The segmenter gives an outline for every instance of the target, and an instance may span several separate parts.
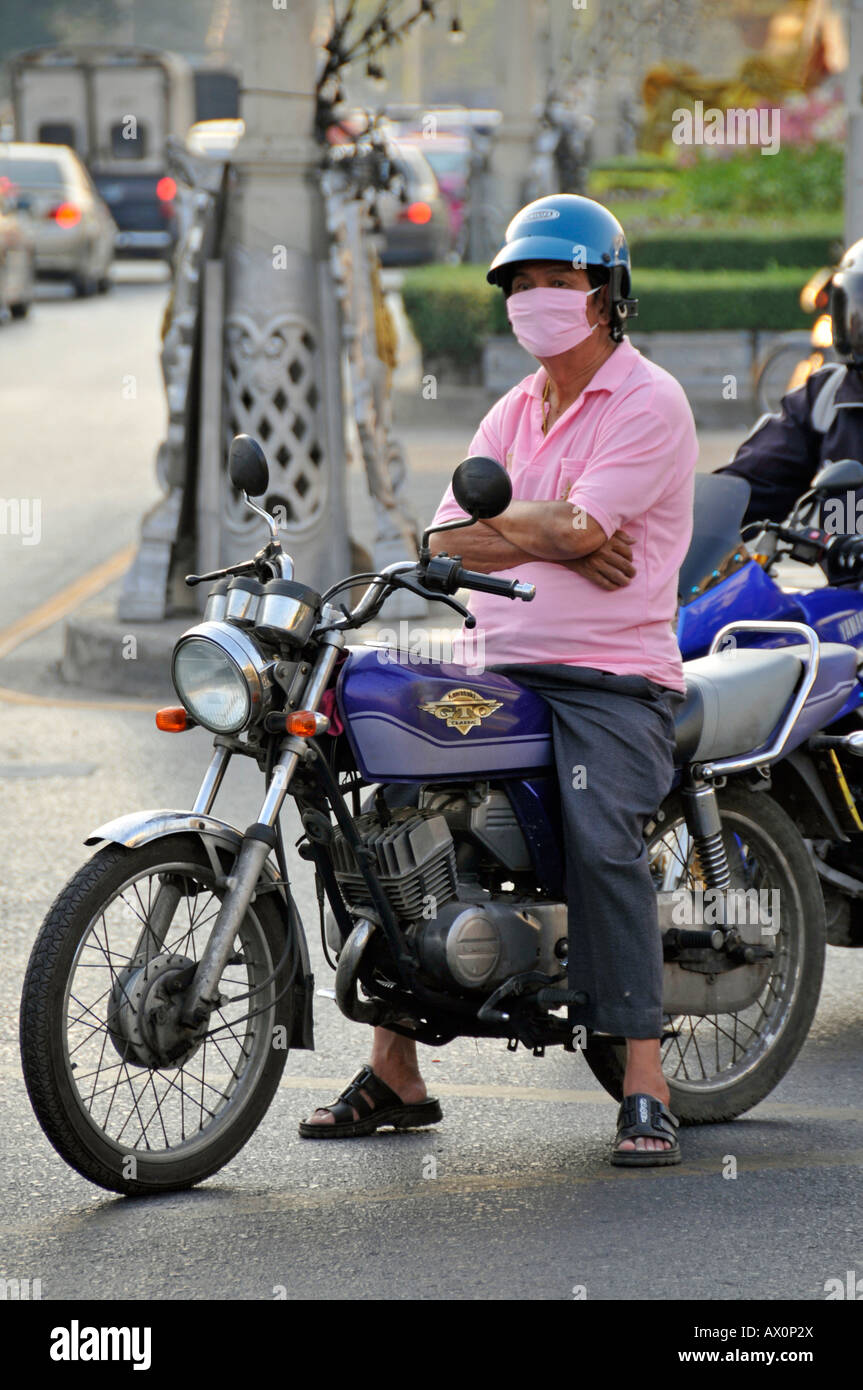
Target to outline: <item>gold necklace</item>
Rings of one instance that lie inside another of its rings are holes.
[[[551,379],[547,378],[542,397],[542,409],[543,413],[542,428],[542,432],[544,436],[547,434],[549,426],[550,402]]]

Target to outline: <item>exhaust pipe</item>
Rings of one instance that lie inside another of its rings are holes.
[[[375,924],[368,919],[361,919],[350,934],[340,953],[335,978],[335,999],[342,1013],[353,1021],[374,1025],[382,1019],[385,1008],[378,1002],[364,1002],[359,999],[357,991],[358,975],[363,955],[375,930]]]

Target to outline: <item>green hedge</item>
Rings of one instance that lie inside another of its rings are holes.
[[[635,291],[640,301],[640,315],[633,323],[633,332],[757,329],[778,331],[809,326],[810,321],[800,308],[798,297],[805,275],[794,266],[761,271],[713,270],[690,274],[678,271],[646,269],[640,272],[636,264]],[[445,360],[457,367],[476,367],[488,336],[509,331],[502,293],[486,283],[484,266],[425,266],[406,272],[402,291],[406,312],[426,360]]]
[[[802,268],[801,280],[820,266],[835,263],[842,249],[842,228],[838,223],[834,233],[824,231],[812,232],[793,230],[779,233],[762,229],[745,232],[734,232],[700,229],[646,233],[630,238],[635,274],[648,269],[678,270],[686,272],[724,270],[759,271],[781,266]]]
[[[662,270],[639,270],[636,265],[635,292],[639,299],[639,314],[632,331],[682,331],[751,330],[782,331],[810,326],[812,320],[800,308],[799,295],[805,276],[798,268],[784,267],[761,271],[723,270],[704,271],[694,274]]]

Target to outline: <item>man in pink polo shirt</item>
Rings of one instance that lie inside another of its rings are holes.
[[[530,204],[514,218],[487,278],[502,288],[515,335],[542,365],[498,401],[480,424],[469,451],[499,460],[512,477],[513,501],[502,515],[458,532],[458,550],[466,567],[535,584],[537,598],[529,605],[512,605],[492,595],[470,594],[487,661],[550,703],[561,798],[569,910],[569,981],[586,1001],[570,1010],[571,1021],[627,1039],[627,1063],[612,1162],[630,1167],[680,1162],[680,1151],[660,1057],[662,960],[655,895],[643,839],[643,828],[671,787],[675,707],[685,686],[674,630],[678,572],[690,542],[696,443],[692,414],[681,387],[670,375],[641,356],[623,335],[624,320],[632,310],[628,251],[621,226],[602,205],[576,195],[556,195]],[[332,1105],[318,1110],[300,1129],[307,1138],[369,1133],[405,1107],[423,1124],[441,1117],[419,1073],[414,1042],[376,1028],[371,1062]],[[449,488],[436,514],[435,523],[463,516]],[[433,549],[447,548],[446,535],[433,538]]]

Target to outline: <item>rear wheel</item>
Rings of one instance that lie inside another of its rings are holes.
[[[778,409],[782,398],[789,390],[791,380],[799,364],[808,358],[812,350],[809,334],[793,332],[782,336],[765,354],[756,365],[754,387],[756,399],[762,413],[775,413]]]
[[[294,1013],[295,986],[278,999],[297,957],[298,941],[294,933],[292,955],[276,981],[270,978],[284,951],[285,925],[273,894],[259,894],[237,932],[234,951],[220,982],[221,1005],[193,1038],[172,1023],[183,994],[170,991],[170,981],[199,960],[225,893],[198,838],[178,834],[134,849],[107,845],[76,873],[54,902],[36,939],[25,978],[21,1010],[21,1048],[25,1081],[34,1110],[48,1138],[68,1164],[97,1185],[127,1195],[187,1189],[223,1167],[247,1141],[268,1109],[285,1063]],[[166,887],[176,895],[176,908],[164,939],[153,928],[159,894]]]
[[[789,1069],[806,1038],[817,1007],[825,960],[825,917],[819,882],[799,833],[788,816],[769,795],[731,786],[717,791],[733,887],[779,890],[780,915],[770,972],[756,1001],[738,1013],[665,1016],[665,1031],[674,1035],[662,1045],[663,1071],[671,1090],[671,1111],[685,1124],[728,1121],[748,1110],[769,1094]],[[702,888],[680,797],[673,794],[664,805],[665,816],[648,838],[648,850],[657,890]],[[593,1035],[584,1053],[589,1066],[604,1088],[617,1099],[622,1099],[626,1048]]]

